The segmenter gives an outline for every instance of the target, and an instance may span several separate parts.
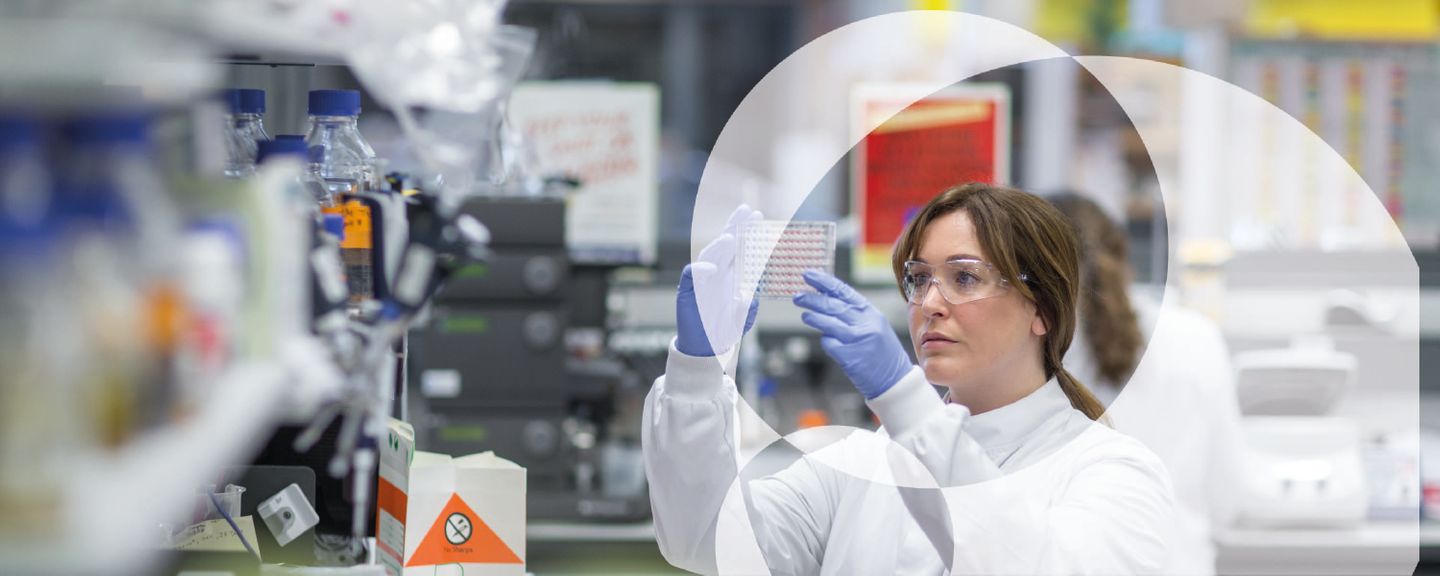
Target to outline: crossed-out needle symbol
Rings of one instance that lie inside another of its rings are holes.
[[[448,516],[446,520],[446,537],[449,542],[454,545],[458,545],[463,544],[469,540],[472,534],[472,524],[468,517],[462,513],[456,512]]]

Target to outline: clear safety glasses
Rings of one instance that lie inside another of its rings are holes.
[[[952,305],[963,304],[1004,294],[1011,285],[991,264],[975,259],[956,259],[937,266],[918,261],[909,261],[904,264],[902,287],[909,303],[917,305],[922,304],[927,296],[931,285],[938,285],[943,298]],[[1021,274],[1020,280],[1028,280],[1027,275]]]

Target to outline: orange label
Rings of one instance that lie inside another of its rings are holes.
[[[797,419],[797,424],[798,428],[803,429],[819,427],[828,425],[828,416],[823,410],[809,409],[801,412]]]
[[[180,341],[182,328],[187,322],[187,311],[183,297],[175,287],[162,284],[152,288],[146,295],[146,329],[145,333],[149,340],[149,344],[158,348],[170,349]]]
[[[341,249],[373,249],[373,237],[372,216],[370,207],[358,200],[346,200],[339,209],[344,218],[345,233],[341,245]]]
[[[399,521],[404,522],[407,517],[408,498],[406,493],[382,477],[378,480],[377,505],[379,509],[388,513]],[[377,524],[379,519],[377,515]]]
[[[520,564],[524,563],[457,494],[453,494],[405,567],[430,566],[457,563]]]

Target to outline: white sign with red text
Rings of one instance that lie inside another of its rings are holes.
[[[573,257],[580,261],[649,264],[654,262],[657,242],[659,119],[659,91],[654,84],[594,82],[532,82],[519,84],[510,100],[509,121],[523,133],[534,154],[540,174],[547,176],[562,174],[579,179],[580,185],[567,206],[567,240]]]

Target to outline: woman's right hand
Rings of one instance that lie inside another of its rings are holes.
[[[748,306],[737,294],[734,273],[738,233],[745,224],[763,218],[760,212],[742,204],[731,215],[722,233],[701,251],[696,261],[686,266],[683,272],[677,292],[676,309],[677,335],[675,346],[678,351],[689,356],[706,357],[729,351],[753,325],[758,309],[758,299],[752,298]],[[700,298],[708,299],[702,305]]]
[[[885,315],[854,289],[831,274],[810,269],[804,273],[804,279],[817,292],[797,294],[792,301],[807,311],[802,314],[802,322],[822,332],[821,348],[836,361],[866,399],[873,400],[892,387],[915,366]]]

